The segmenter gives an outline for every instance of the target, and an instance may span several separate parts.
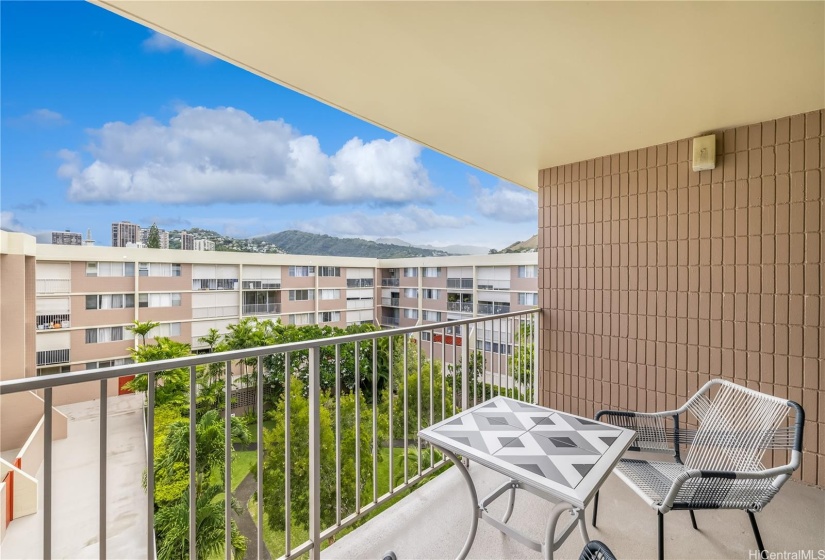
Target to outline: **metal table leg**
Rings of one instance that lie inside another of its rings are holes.
[[[441,449],[442,453],[453,462],[463,477],[469,489],[472,510],[472,514],[470,531],[463,547],[455,560],[464,560],[467,556],[473,544],[477,532],[479,515],[479,505],[476,491],[473,480],[463,462],[457,458],[455,454],[445,449]]]
[[[580,509],[566,502],[558,502],[551,511],[546,528],[545,541],[542,547],[543,556],[545,560],[552,560],[555,549],[563,543],[572,528],[572,523],[562,536],[561,540],[557,543],[555,539],[555,532],[558,521],[562,513],[569,510],[572,514],[576,515],[580,530],[586,544],[589,540],[584,522],[583,509]]]

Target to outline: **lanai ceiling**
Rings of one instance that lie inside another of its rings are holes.
[[[713,130],[825,107],[825,2],[488,2],[141,1],[95,0],[96,4],[255,73],[522,186],[535,189],[538,169],[701,134]]]

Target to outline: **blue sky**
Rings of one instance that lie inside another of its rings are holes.
[[[291,228],[339,236],[398,237],[414,243],[471,244],[500,248],[536,232],[536,196],[529,192],[209,56],[85,2],[1,2],[0,7],[0,171],[2,228],[33,233],[66,229],[84,232],[89,228],[99,244],[110,244],[110,222],[124,220],[171,229],[202,227],[245,238]]]

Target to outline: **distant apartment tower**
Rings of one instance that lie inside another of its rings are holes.
[[[131,223],[127,221],[122,221],[120,222],[112,223],[112,241],[111,245],[114,247],[126,247],[128,243],[136,244],[141,242],[141,228],[136,224]]]
[[[169,249],[169,233],[165,230],[159,228],[159,249]],[[150,228],[140,228],[139,240],[143,245],[144,247],[148,247],[148,243]]]
[[[195,240],[193,235],[183,230],[180,235],[181,243],[181,247],[180,245],[181,250],[195,250]]]
[[[210,240],[202,239],[195,239],[194,242],[194,250],[199,251],[214,251],[216,246],[215,242]]]
[[[62,232],[52,232],[51,237],[51,243],[57,245],[75,245],[79,246],[82,245],[82,234],[66,230]]]

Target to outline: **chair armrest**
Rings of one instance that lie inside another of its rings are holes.
[[[691,480],[707,480],[706,487],[696,493],[704,500],[707,500],[708,488],[714,484],[710,480],[758,480],[782,478],[779,483],[773,486],[769,499],[777,491],[784,481],[794,470],[790,464],[758,471],[736,471],[702,470],[694,469],[688,470],[678,476],[663,500],[660,508],[663,513],[670,510],[679,497],[679,493],[685,484]],[[717,507],[724,505],[726,494],[722,492]]]

